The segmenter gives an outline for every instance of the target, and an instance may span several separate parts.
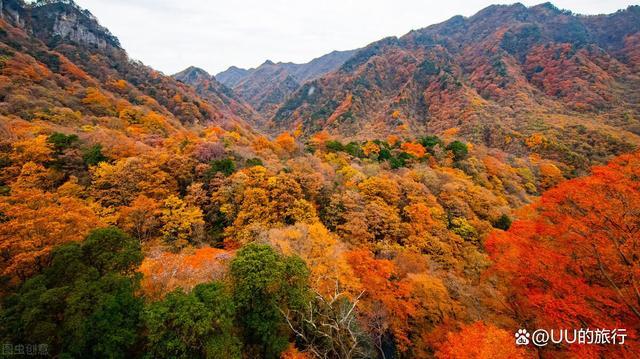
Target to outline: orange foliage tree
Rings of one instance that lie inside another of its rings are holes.
[[[426,150],[421,144],[415,143],[407,142],[402,144],[401,149],[405,152],[417,158],[421,158],[425,156],[426,152]]]
[[[290,154],[296,151],[297,147],[295,140],[295,139],[292,135],[287,132],[285,132],[276,137],[275,142],[277,146],[282,152]]]
[[[315,146],[320,148],[324,147],[327,141],[329,141],[330,137],[329,133],[326,131],[321,131],[316,133],[310,138],[309,142]]]
[[[516,346],[513,333],[508,332],[491,325],[486,324],[482,322],[478,322],[473,324],[465,326],[457,333],[448,333],[446,342],[440,344],[440,349],[435,356],[439,359],[515,359],[532,357],[523,349]]]
[[[219,249],[205,247],[191,251],[185,251],[178,253],[165,252],[153,253],[145,258],[139,269],[143,276],[141,287],[144,294],[149,298],[153,300],[161,299],[166,294],[177,288],[181,288],[188,292],[199,284],[221,279],[226,271],[227,263],[231,256],[229,252]]]
[[[306,353],[302,352],[301,352],[292,344],[290,344],[288,348],[281,354],[280,358],[283,359],[310,359],[313,357]]]
[[[130,235],[142,242],[149,240],[158,234],[160,222],[159,218],[160,214],[160,206],[159,202],[140,194],[129,206],[121,207],[118,217],[118,225]]]
[[[67,242],[83,240],[90,230],[100,225],[100,222],[92,210],[82,201],[76,198],[63,196],[34,189],[15,189],[9,197],[0,197],[0,263],[0,273],[15,281],[22,281],[48,264],[49,254],[54,247]]]

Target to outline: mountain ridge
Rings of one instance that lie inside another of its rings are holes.
[[[4,71],[24,78],[17,82],[18,76],[4,89],[10,101],[19,94],[28,96],[38,92],[39,100],[21,110],[25,118],[33,118],[57,108],[87,111],[82,105],[82,96],[94,96],[101,101],[99,113],[123,117],[125,112],[142,114],[151,111],[165,117],[174,127],[191,126],[201,126],[211,123],[253,131],[233,106],[228,106],[226,99],[212,95],[206,100],[202,98],[190,87],[130,58],[117,39],[87,10],[81,8],[71,0],[40,0],[29,4],[18,0],[2,0],[1,8],[3,26],[0,35],[5,56],[3,60]],[[66,86],[76,85],[71,94],[64,95]],[[3,114],[8,114],[12,105],[5,102]],[[31,75],[23,71],[35,71],[38,75]]]
[[[330,63],[333,61],[338,62],[349,57],[359,50],[354,50],[335,50],[304,63],[284,62],[280,61],[276,63],[271,60],[267,59],[260,65],[254,68],[245,69],[232,65],[226,70],[217,73],[214,77],[219,81],[227,86],[234,86],[243,78],[237,79],[235,74],[240,74],[244,77],[248,76],[251,72],[258,70],[262,66],[269,66],[278,65],[289,69],[293,69],[292,73],[297,80],[303,82],[312,78],[317,75],[326,71],[316,69],[313,65]],[[328,67],[333,68],[331,65],[324,65]]]
[[[230,111],[240,116],[255,128],[260,128],[264,126],[264,121],[261,115],[257,113],[243,99],[238,96],[228,87],[216,80],[216,78],[203,69],[193,66],[191,66],[186,69],[171,76],[175,79],[194,88],[199,95],[221,108],[226,108]]]
[[[614,147],[621,148],[638,145],[640,111],[636,99],[640,80],[634,71],[638,65],[637,49],[640,38],[640,7],[632,6],[612,14],[587,16],[573,14],[547,3],[527,8],[523,4],[490,6],[469,17],[456,16],[442,23],[412,31],[401,37],[389,37],[372,43],[355,53],[337,70],[307,83],[299,88],[279,107],[269,122],[275,132],[300,126],[306,136],[322,131],[348,138],[360,139],[388,135],[407,136],[418,133],[441,133],[453,128],[468,140],[522,154],[529,150],[525,139],[535,135],[541,121],[553,144],[545,150],[551,156],[584,158],[589,155],[571,150],[576,129],[586,125],[587,132]]]
[[[281,62],[275,63],[268,59],[258,67],[249,69],[243,69],[233,66],[215,76],[221,83],[230,88],[239,96],[250,104],[266,118],[271,117],[279,104],[287,99],[290,94],[306,82],[312,80],[336,69],[358,50],[350,50],[346,51],[333,51],[303,64],[297,64],[290,62]]]
[[[533,8],[494,6],[471,18],[455,17],[447,23],[370,44],[324,75],[300,84],[284,66],[265,61],[261,79],[274,82],[273,91],[251,93],[254,99],[274,94],[264,113],[278,109],[269,123],[240,97],[204,70],[193,66],[170,77],[130,58],[95,18],[68,0],[42,0],[35,14],[19,0],[0,0],[0,334],[4,356],[23,354],[71,358],[409,358],[469,358],[640,357],[637,277],[640,246],[640,152],[630,153],[638,141],[640,38],[635,7],[610,17],[579,18],[548,5]],[[617,336],[589,345],[518,345],[524,322],[531,328],[561,328],[569,322],[587,328],[622,328]],[[285,95],[287,81],[299,85],[293,94]],[[272,138],[256,129],[270,126]]]

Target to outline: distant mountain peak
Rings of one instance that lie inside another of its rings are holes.
[[[558,12],[560,12],[560,9],[552,3],[550,2],[545,2],[540,4],[532,6],[531,9],[542,8]]]
[[[205,75],[209,77],[211,77],[211,75],[205,70],[199,67],[193,66],[189,66],[188,68],[183,71],[193,72],[198,74]]]
[[[551,113],[556,110],[600,113],[611,110],[607,115],[616,118],[619,107],[634,112],[637,97],[631,89],[638,88],[638,78],[629,74],[637,73],[640,36],[640,15],[634,8],[606,15],[583,16],[546,3],[530,7],[521,4],[488,6],[470,17],[456,16],[444,22],[413,31],[399,38],[390,37],[371,43],[350,57],[338,70],[327,74],[313,83],[304,84],[287,98],[271,119],[274,129],[281,131],[301,124],[303,133],[310,134],[323,130],[346,137],[364,138],[372,135],[431,132],[435,133],[456,127],[463,133],[477,135],[477,126],[486,126],[486,135],[476,137],[490,146],[499,141],[491,133],[522,130],[521,124],[529,119],[517,110],[525,102],[527,110]],[[500,130],[489,128],[499,116]],[[472,102],[480,104],[473,111],[466,112]]]
[[[206,71],[198,67],[190,66],[184,70],[173,75],[174,78],[181,82],[189,84],[203,80],[208,81],[212,80],[212,76]]]
[[[268,60],[256,68],[245,70],[233,66],[215,76],[220,82],[231,89],[266,117],[270,117],[280,103],[284,100],[303,83],[325,75],[337,69],[354,54],[356,50],[346,51],[333,51],[303,64],[298,64],[291,62],[275,62]]]
[[[241,116],[243,120],[248,121],[251,125],[259,127],[263,121],[259,114],[257,113],[230,89],[221,83],[213,76],[201,68],[194,66],[190,66],[182,71],[172,75],[174,79],[193,88],[202,98],[206,99],[209,103],[214,104],[221,108],[237,114]],[[239,72],[241,70],[236,68]]]

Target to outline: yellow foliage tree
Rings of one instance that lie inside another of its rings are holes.
[[[82,103],[88,106],[94,112],[99,115],[115,116],[115,107],[112,102],[111,99],[98,89],[99,88],[91,87],[87,89],[86,96],[82,99]]]
[[[49,161],[53,152],[51,146],[47,141],[47,135],[40,135],[39,136],[14,142],[13,145],[13,151],[11,155],[12,162],[19,165],[29,162],[42,163]]]
[[[375,143],[371,141],[368,141],[362,148],[363,152],[365,156],[370,157],[377,156],[380,152],[380,147]]]
[[[355,293],[357,287],[353,283],[353,273],[344,256],[345,251],[335,234],[329,232],[325,226],[319,222],[308,223],[301,223],[280,229],[273,229],[266,233],[267,241],[286,255],[296,254],[306,262],[312,273],[312,285],[317,292],[325,296],[335,293],[337,289]]]
[[[102,206],[127,206],[138,196],[142,194],[148,197],[158,199],[164,198],[170,193],[174,193],[177,189],[177,181],[159,167],[162,159],[148,157],[140,158],[136,156],[119,160],[114,164],[102,162],[91,169],[92,180],[91,193]]]
[[[182,248],[189,244],[198,241],[202,235],[202,230],[204,223],[202,211],[199,208],[188,205],[175,195],[171,195],[164,201],[164,205],[161,211],[161,220],[163,224],[161,231],[165,240],[177,249]]]

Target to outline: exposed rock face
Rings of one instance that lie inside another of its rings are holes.
[[[7,21],[20,27],[25,27],[25,20],[29,17],[22,5],[18,0],[0,0],[0,14],[1,18]]]
[[[31,25],[34,33],[39,37],[56,41],[64,40],[90,46],[94,46],[103,49],[110,47],[121,48],[118,39],[114,36],[105,28],[100,25],[95,17],[87,10],[83,10],[70,0],[54,1],[37,2],[31,8]]]
[[[109,47],[120,49],[119,40],[98,23],[97,19],[87,10],[82,9],[71,0],[41,0],[31,3],[24,3],[19,0],[0,0],[0,14],[4,20],[36,36],[50,45],[54,46],[63,41],[75,43],[91,47],[96,47],[103,50]]]
[[[94,45],[100,48],[106,48],[107,44],[107,40],[104,37],[100,36],[86,27],[82,26],[78,26],[79,21],[76,14],[61,14],[54,22],[53,31],[54,35],[66,38],[72,41]]]

